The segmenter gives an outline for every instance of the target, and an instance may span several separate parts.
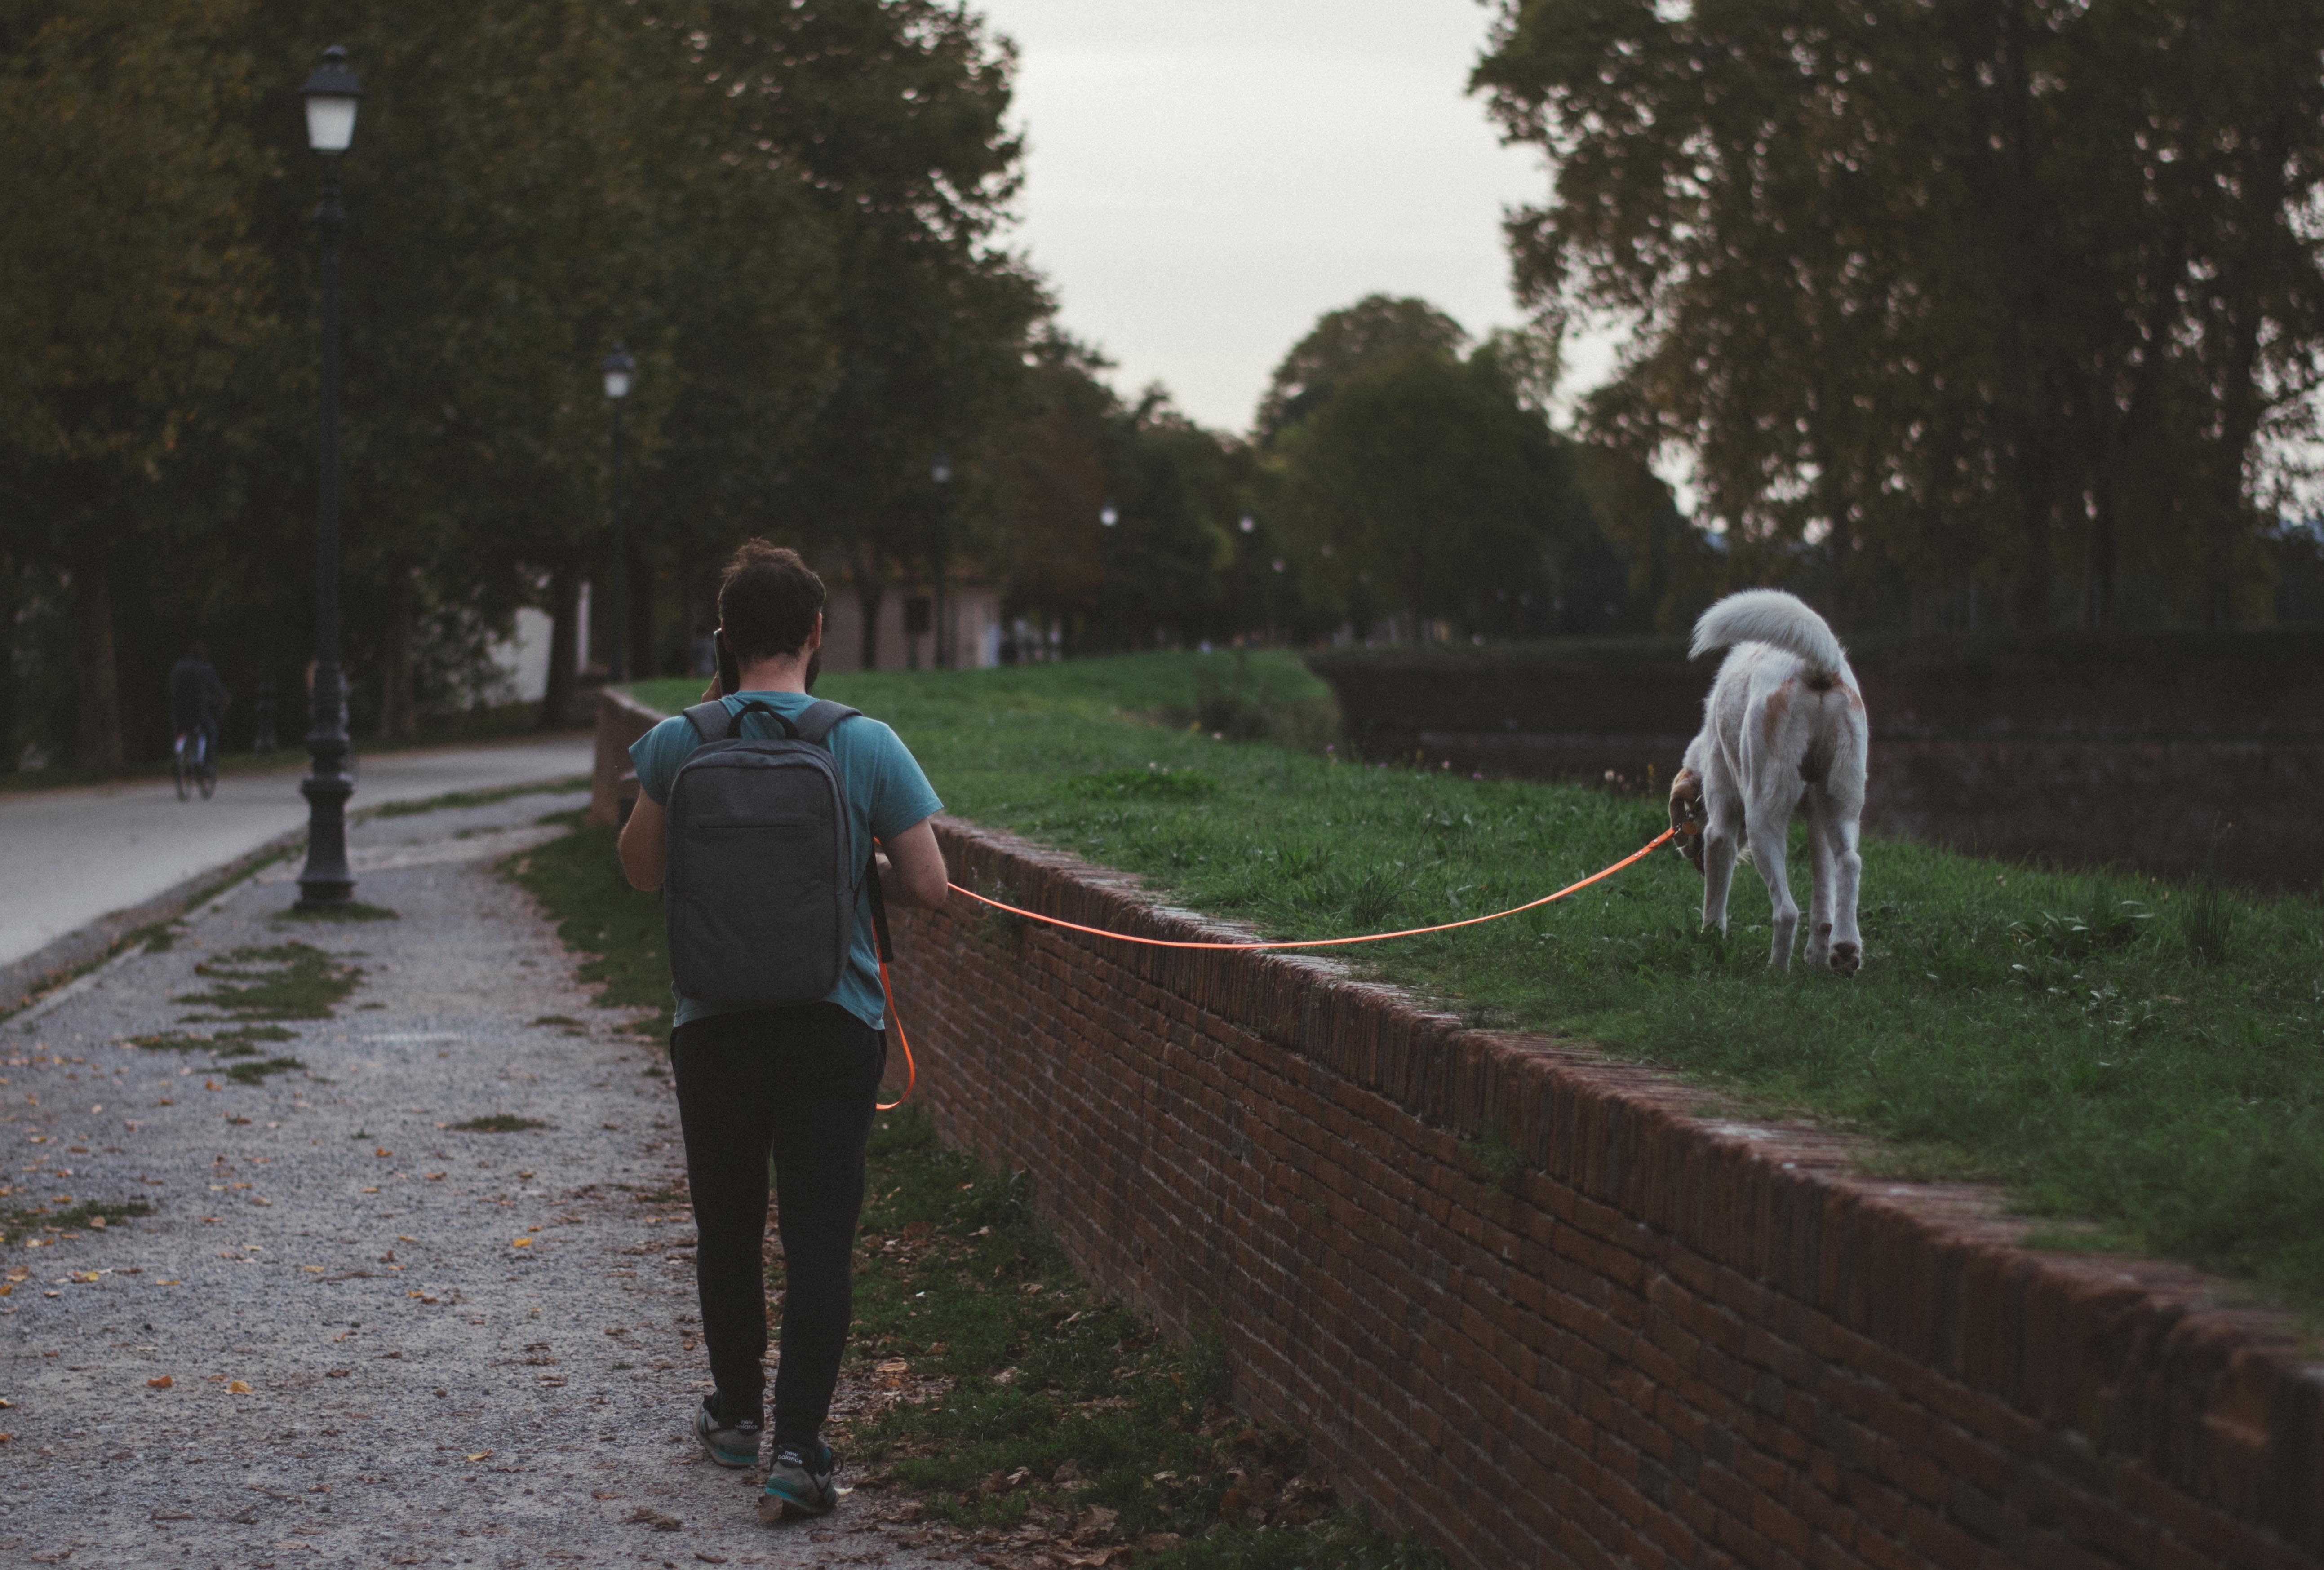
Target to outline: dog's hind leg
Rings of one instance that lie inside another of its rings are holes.
[[[1843,810],[1830,812],[1821,837],[1829,846],[1833,866],[1833,885],[1831,907],[1833,924],[1828,963],[1840,975],[1853,976],[1861,965],[1863,950],[1857,920],[1862,862],[1858,851],[1859,823],[1854,812]]]
[[[1834,906],[1837,849],[1831,831],[1832,805],[1826,791],[1812,785],[1804,794],[1812,868],[1812,895],[1808,915],[1809,933],[1803,955],[1806,965],[1818,968],[1827,964],[1834,932]]]
[[[1702,922],[1704,930],[1715,928],[1724,935],[1727,929],[1729,889],[1738,849],[1735,831],[1718,822],[1715,815],[1703,831],[1703,858],[1704,887]]]

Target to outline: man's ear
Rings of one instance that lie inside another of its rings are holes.
[[[802,649],[803,653],[812,653],[819,647],[824,639],[824,614],[818,611],[813,628]]]

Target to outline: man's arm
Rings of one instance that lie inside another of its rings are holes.
[[[635,889],[650,892],[661,887],[666,869],[665,810],[641,791],[618,840],[619,858],[627,879]]]
[[[929,818],[881,842],[895,877],[893,885],[883,883],[882,892],[890,900],[934,911],[943,909],[948,896],[949,877]]]

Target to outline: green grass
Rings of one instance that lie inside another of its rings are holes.
[[[661,907],[657,897],[629,889],[618,868],[613,829],[581,826],[569,834],[507,858],[502,868],[537,897],[559,922],[558,935],[567,945],[594,956],[580,969],[581,980],[600,989],[596,1001],[604,1008],[651,1008],[656,1014],[635,1027],[637,1034],[667,1039],[674,1006],[666,959]],[[551,1015],[532,1022],[577,1027],[579,1022]]]
[[[548,1123],[505,1113],[497,1113],[479,1116],[450,1125],[453,1131],[487,1133],[508,1133],[549,1127]]]
[[[224,1017],[249,1021],[322,1019],[331,1017],[337,1005],[361,982],[363,971],[329,952],[295,940],[270,947],[246,946],[229,951],[217,961],[204,961],[195,966],[195,975],[213,982],[208,990],[179,996],[174,1001],[220,1009]],[[189,1023],[200,1023],[212,1016],[188,1016]]]
[[[1810,1114],[1885,1139],[1882,1169],[1921,1177],[1978,1173],[2008,1184],[2037,1244],[2057,1241],[2060,1222],[2093,1222],[2107,1238],[2258,1282],[2313,1314],[2324,1307],[2324,915],[2317,899],[2263,897],[2104,873],[2054,873],[1877,839],[1865,845],[1866,970],[1855,979],[1766,970],[1767,905],[1757,878],[1739,870],[1726,941],[1699,934],[1700,877],[1667,852],[1533,916],[1358,951],[1360,967],[1448,1003],[1474,1023],[1569,1034],[1691,1075],[1711,1097]],[[1230,671],[1225,656],[1150,655],[998,671],[833,675],[817,690],[890,722],[916,752],[951,811],[1143,875],[1158,893],[1280,937],[1330,936],[1477,915],[1540,895],[1637,849],[1665,824],[1659,802],[1577,788],[1462,778],[1439,770],[1367,767],[1286,748],[1236,745],[1145,718],[1192,711],[1202,670]],[[1285,703],[1313,697],[1287,657],[1251,661]],[[1166,769],[1218,781],[1213,792],[1120,788]],[[642,700],[692,700],[683,684],[644,684]],[[1804,858],[1793,857],[1794,890],[1805,903]]]
[[[1305,1470],[1305,1445],[1296,1434],[1250,1425],[1225,1406],[1226,1368],[1215,1336],[1182,1347],[1078,1281],[1032,1213],[1028,1181],[940,1149],[927,1120],[908,1111],[878,1118],[868,1162],[869,1196],[857,1253],[856,1325],[849,1367],[861,1381],[900,1386],[899,1402],[841,1437],[850,1455],[919,1492],[926,1515],[964,1528],[1036,1527],[1087,1549],[1122,1540],[1141,1546],[1141,1565],[1417,1569],[1442,1562],[1413,1547],[1370,1532]]]
[[[83,1201],[72,1204],[69,1197],[60,1197],[66,1207],[53,1211],[39,1204],[13,1207],[0,1207],[0,1243],[13,1240],[21,1244],[35,1229],[67,1234],[90,1229],[100,1217],[107,1226],[152,1214],[152,1206],[143,1199],[122,1202]]]

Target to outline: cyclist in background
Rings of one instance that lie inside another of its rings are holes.
[[[174,736],[198,735],[200,748],[196,763],[206,768],[214,768],[218,741],[218,719],[230,702],[230,695],[209,662],[206,643],[197,640],[170,671],[167,686],[171,727]]]

